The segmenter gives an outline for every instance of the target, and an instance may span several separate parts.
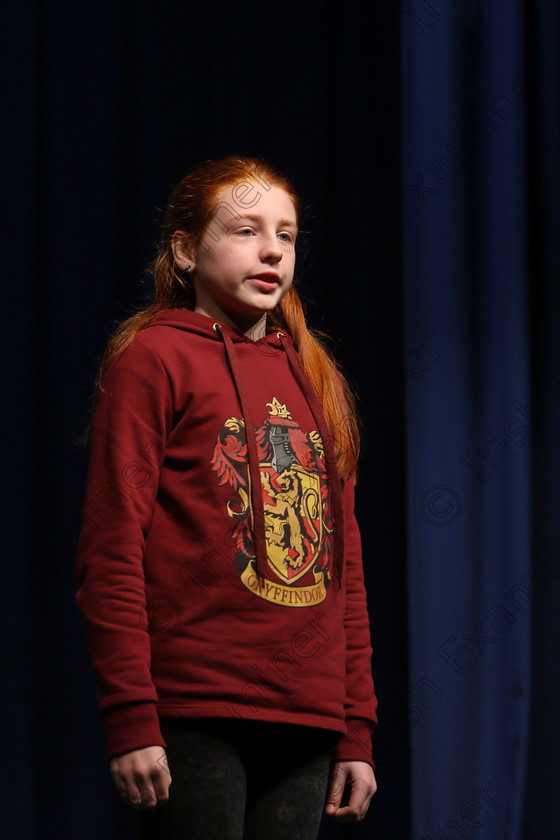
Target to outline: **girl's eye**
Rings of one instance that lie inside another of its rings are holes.
[[[249,237],[255,235],[255,231],[250,228],[242,228],[237,231],[237,235],[248,238]],[[278,235],[281,240],[289,243],[293,243],[295,238],[290,232],[282,232],[278,234]]]

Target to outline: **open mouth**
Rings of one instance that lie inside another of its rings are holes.
[[[276,289],[278,285],[278,278],[274,275],[258,275],[254,277],[250,278],[252,283],[259,289],[265,291],[270,291]]]

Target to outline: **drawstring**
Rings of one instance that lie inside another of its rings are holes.
[[[295,350],[289,340],[282,340],[285,334],[280,332],[276,334],[286,351],[290,366],[295,377],[305,396],[322,439],[331,494],[331,501],[334,524],[333,529],[333,541],[334,563],[338,585],[341,586],[344,562],[344,518],[340,476],[337,469],[336,456],[330,431],[326,423],[320,403]],[[217,321],[213,326],[223,339],[244,419],[248,456],[248,470],[252,507],[252,523],[255,547],[257,577],[264,583],[268,562],[268,555],[266,541],[264,506],[255,430],[236,351],[227,333]]]
[[[219,332],[224,342],[235,385],[237,390],[244,419],[248,454],[248,476],[250,487],[252,506],[252,522],[255,548],[257,577],[264,583],[268,562],[268,556],[265,532],[265,519],[263,497],[257,446],[254,426],[236,352],[230,338],[218,322],[213,325],[215,330]]]
[[[333,542],[334,558],[334,564],[339,585],[341,585],[344,562],[344,520],[343,505],[340,478],[337,467],[336,456],[332,440],[332,435],[325,421],[322,409],[314,389],[309,380],[298,355],[290,342],[281,340],[286,350],[292,371],[306,398],[320,433],[323,442],[325,458],[331,493],[331,501],[334,524]],[[282,336],[282,333],[278,333],[278,337]]]

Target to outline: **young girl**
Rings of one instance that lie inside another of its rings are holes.
[[[111,772],[122,798],[137,810],[139,837],[235,840],[316,838],[322,810],[342,823],[363,819],[376,786],[370,747],[377,706],[371,675],[371,652],[359,533],[354,513],[354,493],[359,441],[354,399],[342,372],[316,333],[308,329],[293,282],[300,204],[289,183],[261,160],[230,157],[200,166],[173,190],[166,213],[156,262],[154,302],[122,323],[107,346],[97,381],[88,479],[78,553],[78,605],[84,617],[97,680],[100,709],[106,725]]]

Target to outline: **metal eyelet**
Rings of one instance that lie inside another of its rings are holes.
[[[212,324],[214,330],[217,331],[218,327],[221,331],[222,327],[221,324],[218,322],[214,322],[213,325]]]
[[[277,332],[277,338],[283,337],[284,335],[284,333],[282,332]]]

